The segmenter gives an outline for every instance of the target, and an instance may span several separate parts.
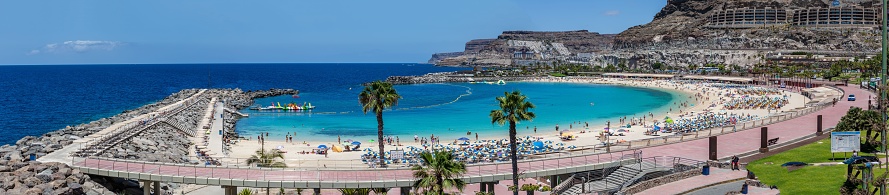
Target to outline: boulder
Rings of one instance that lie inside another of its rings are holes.
[[[29,177],[23,180],[22,179],[22,183],[29,188],[31,188],[44,182],[44,181],[38,178],[34,177]]]
[[[55,181],[51,181],[50,184],[51,185],[53,189],[61,189],[59,188],[67,187],[67,182],[64,180],[53,180]]]

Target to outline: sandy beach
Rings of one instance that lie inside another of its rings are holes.
[[[775,110],[757,108],[753,109],[740,109],[730,110],[725,108],[725,103],[742,97],[735,88],[720,88],[718,84],[694,82],[682,82],[658,80],[600,78],[561,78],[553,79],[530,80],[529,82],[563,82],[618,85],[649,88],[680,92],[686,100],[649,113],[638,113],[626,116],[624,120],[617,118],[609,119],[613,130],[621,129],[622,136],[610,136],[610,141],[614,143],[651,138],[655,135],[646,135],[646,131],[651,131],[655,120],[663,124],[665,116],[677,120],[691,118],[704,112],[718,113],[728,115],[749,116],[754,119],[804,106],[809,99],[798,93],[777,89],[771,89],[775,94],[762,96],[769,98],[787,97],[787,103]],[[245,140],[240,140],[232,146],[232,151],[228,154],[228,158],[220,159],[224,164],[246,166],[244,160],[254,154],[256,150],[263,148],[267,150],[275,148],[283,148],[285,163],[290,167],[348,167],[361,166],[361,155],[366,154],[362,149],[369,148],[376,151],[378,147],[376,143],[369,143],[363,142],[359,151],[334,152],[324,155],[311,153],[321,144],[331,147],[343,142],[344,138],[331,137],[329,141],[319,142],[304,142],[297,135],[291,142],[273,138],[265,140],[264,144],[259,142],[255,136]],[[602,145],[603,141],[597,137],[606,129],[606,124],[595,124],[589,123],[588,128],[585,121],[567,121],[558,131],[553,127],[540,127],[536,133],[528,134],[519,134],[518,137],[531,136],[537,138],[579,147],[586,146]],[[404,149],[410,146],[424,148],[421,144],[412,138],[399,137],[398,144],[386,144],[386,150]],[[576,136],[574,140],[562,141],[559,134],[565,130]],[[477,140],[498,140],[509,138],[505,133],[501,136],[481,136]],[[457,137],[441,137],[441,144],[457,143]],[[426,132],[417,135],[430,139]],[[476,141],[475,137],[466,136],[472,142]],[[626,124],[635,124],[627,128]],[[754,95],[744,97],[759,97]]]

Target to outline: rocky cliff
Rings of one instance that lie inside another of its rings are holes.
[[[451,65],[508,65],[542,63],[550,63],[554,61],[570,61],[602,66],[624,63],[630,67],[645,67],[657,61],[670,66],[681,66],[709,64],[726,64],[750,66],[766,62],[766,57],[783,53],[802,52],[841,57],[862,56],[880,52],[879,10],[875,0],[842,0],[835,6],[832,0],[667,0],[667,4],[653,18],[649,23],[632,27],[616,35],[604,35],[584,30],[557,32],[505,31],[495,39],[474,40],[467,43],[466,50],[463,55],[441,59],[436,63]],[[844,9],[843,11],[830,13],[854,13],[853,15],[840,17],[821,14],[825,9]],[[762,13],[770,13],[765,18]]]
[[[428,62],[440,65],[473,65],[492,66],[509,65],[514,63],[514,52],[523,52],[521,60],[554,60],[582,53],[592,53],[610,49],[615,35],[592,32],[585,30],[575,31],[557,31],[549,32],[527,31],[505,31],[495,39],[477,39],[466,42],[464,52],[440,53],[434,54]]]

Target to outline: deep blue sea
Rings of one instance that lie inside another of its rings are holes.
[[[253,90],[275,88],[293,88],[308,93],[332,93],[352,87],[357,89],[361,83],[384,79],[391,75],[417,75],[434,72],[465,70],[461,68],[436,67],[423,64],[165,64],[161,65],[50,65],[28,66],[0,66],[0,144],[10,144],[27,135],[37,136],[47,132],[115,115],[125,110],[137,108],[145,104],[158,101],[171,94],[187,88],[240,88],[244,90]]]

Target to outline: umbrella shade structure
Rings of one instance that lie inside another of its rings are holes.
[[[533,142],[532,146],[535,148],[544,148],[544,143],[539,141],[535,141],[537,142]]]
[[[471,139],[465,137],[461,137],[457,139],[461,141],[467,141]]]
[[[350,143],[352,144],[350,145],[361,145],[361,142],[356,141],[354,141]]]
[[[375,142],[376,141],[372,139],[368,141],[370,142],[371,143]]]
[[[284,147],[283,145],[278,145],[278,147],[277,145],[275,149],[281,150],[285,148]]]
[[[366,148],[362,151],[366,151],[370,152],[373,150],[370,148]]]
[[[846,164],[855,164],[871,162],[880,162],[878,158],[874,156],[861,156],[857,157],[854,157],[847,159],[842,163]]]
[[[335,152],[343,152],[343,148],[339,146],[336,146],[336,145],[332,147],[332,150]]]
[[[321,149],[327,149],[328,147],[327,146],[322,144],[323,145],[318,145],[318,147],[316,148]]]
[[[801,162],[788,162],[786,163],[785,163],[781,165],[782,167],[791,166],[803,166],[807,165],[807,163]]]

